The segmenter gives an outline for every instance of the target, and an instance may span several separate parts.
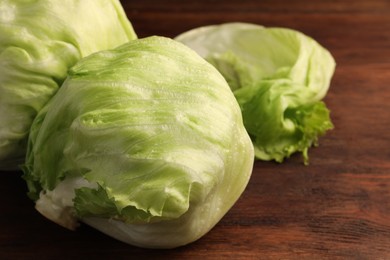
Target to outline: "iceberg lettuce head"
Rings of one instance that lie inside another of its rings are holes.
[[[0,147],[0,169],[16,169],[18,164],[23,161],[26,151],[27,136],[32,122],[39,111],[56,92],[66,77],[68,69],[76,63],[79,59],[96,51],[113,48],[136,38],[134,31],[124,12],[118,0],[75,0],[63,1],[41,0],[0,0],[0,7]]]
[[[335,61],[329,52],[316,41],[300,32],[284,28],[267,28],[258,25],[245,23],[226,23],[228,24],[206,26],[194,29],[179,35],[175,39],[189,46],[216,67],[223,75],[236,96],[241,108],[245,126],[251,137],[254,145],[256,157],[263,160],[275,160],[280,162],[295,152],[302,152],[306,163],[308,160],[307,149],[317,142],[317,138],[333,127],[327,107],[322,100],[327,93],[335,67]]]
[[[69,72],[69,76],[57,93],[40,112],[32,125],[28,145],[27,159],[24,169],[30,197],[36,201],[36,208],[46,217],[70,229],[74,229],[80,220],[124,242],[142,247],[169,248],[184,245],[198,239],[211,229],[232,206],[242,193],[250,177],[254,159],[253,146],[243,124],[240,108],[224,77],[212,66],[193,51],[179,42],[167,38],[155,36],[132,41],[113,50],[95,53],[79,61]]]

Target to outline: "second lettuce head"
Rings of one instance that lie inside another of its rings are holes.
[[[227,24],[208,26],[197,28],[179,35],[176,39],[192,48],[217,68],[224,76],[238,101],[242,111],[245,126],[251,137],[255,148],[255,154],[258,159],[282,161],[295,152],[303,152],[305,163],[309,162],[307,152],[309,147],[316,144],[318,137],[333,127],[329,115],[329,111],[322,100],[327,93],[335,67],[335,61],[329,52],[313,39],[297,31],[284,28],[268,28],[254,24],[242,23],[227,23]]]

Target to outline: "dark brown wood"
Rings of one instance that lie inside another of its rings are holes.
[[[82,226],[75,232],[68,231],[45,219],[34,210],[33,203],[25,196],[26,188],[19,172],[0,172],[0,259],[25,259],[32,257],[47,259],[61,258],[120,259],[144,259],[148,258],[171,259],[310,259],[390,259],[390,0],[325,1],[283,0],[209,0],[188,1],[174,0],[161,1],[153,0],[122,0],[123,5],[139,36],[160,35],[172,37],[186,30],[203,25],[235,21],[251,22],[268,26],[289,27],[303,32],[313,37],[331,51],[338,64],[330,90],[325,100],[331,110],[335,129],[320,139],[320,146],[310,150],[310,166],[303,166],[300,155],[295,155],[281,165],[271,162],[256,162],[251,180],[242,197],[214,229],[195,243],[174,250],[149,250],[133,247],[114,240],[86,226]]]

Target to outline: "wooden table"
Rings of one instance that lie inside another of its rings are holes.
[[[122,0],[123,5],[139,36],[143,37],[155,34],[172,37],[186,30],[203,25],[235,21],[244,21],[270,26],[289,27],[310,35],[331,51],[338,64],[329,92],[325,100],[330,109],[335,129],[320,139],[320,146],[310,150],[310,166],[304,166],[300,156],[293,156],[283,164],[256,161],[251,180],[242,197],[214,229],[195,243],[173,250],[149,250],[133,247],[114,240],[86,226],[82,226],[78,231],[72,232],[58,226],[45,219],[34,210],[33,203],[25,196],[26,188],[19,172],[0,172],[0,259],[27,259],[31,257],[43,259],[81,258],[96,259],[216,259],[390,259],[390,0],[325,1],[283,0],[209,0],[188,1],[174,0]]]

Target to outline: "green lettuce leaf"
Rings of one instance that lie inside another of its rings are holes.
[[[48,0],[28,1],[0,1],[0,62],[1,66],[0,75],[0,169],[16,169],[18,164],[22,162],[25,156],[28,132],[32,122],[39,111],[50,99],[56,92],[66,77],[68,69],[72,66],[81,58],[97,51],[113,48],[136,38],[134,31],[124,12],[119,1],[115,0],[52,1]]]
[[[258,25],[243,23],[227,23],[227,24],[208,26],[194,29],[179,35],[175,39],[187,45],[196,51],[218,69],[228,82],[241,107],[244,123],[252,139],[255,149],[255,154],[258,159],[281,161],[295,152],[302,152],[306,163],[308,162],[307,149],[317,143],[318,137],[333,127],[328,110],[322,101],[328,90],[335,67],[335,61],[328,51],[311,38],[299,32],[284,28],[266,28]]]

